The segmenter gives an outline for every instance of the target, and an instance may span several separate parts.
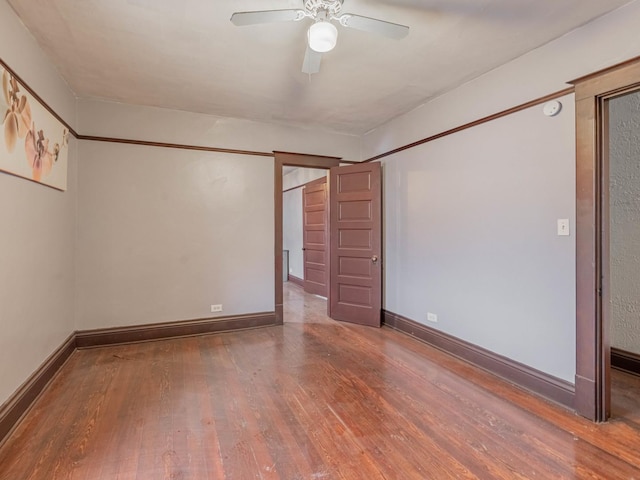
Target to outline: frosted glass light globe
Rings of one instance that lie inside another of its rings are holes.
[[[309,28],[308,35],[308,39],[309,47],[316,52],[323,53],[330,51],[336,46],[338,33],[337,28],[332,23],[325,21],[318,21]]]

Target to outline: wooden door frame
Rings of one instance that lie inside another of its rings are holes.
[[[576,121],[576,367],[574,408],[579,414],[597,422],[606,421],[610,412],[610,358],[608,305],[610,298],[608,283],[609,258],[608,249],[609,226],[608,211],[608,159],[607,102],[611,98],[640,89],[640,56],[628,61],[570,82],[575,85]]]
[[[332,167],[340,165],[341,157],[335,157],[312,155],[288,152],[274,151],[274,219],[275,227],[274,238],[275,274],[275,308],[276,324],[283,324],[284,320],[283,307],[283,270],[283,194],[282,190],[283,184],[283,166],[292,166],[323,169],[328,170]]]

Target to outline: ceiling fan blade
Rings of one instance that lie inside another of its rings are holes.
[[[303,73],[311,74],[318,73],[320,69],[322,54],[313,50],[308,46],[307,46],[302,69]]]
[[[237,26],[241,26],[275,22],[298,21],[305,17],[305,11],[298,9],[287,9],[285,10],[270,10],[264,11],[236,12],[231,17],[231,22]]]
[[[342,26],[378,34],[391,38],[398,39],[404,38],[409,33],[409,27],[402,25],[362,16],[351,14],[344,14],[337,18]]]

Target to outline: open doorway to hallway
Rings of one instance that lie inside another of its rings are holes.
[[[283,246],[283,167],[292,166],[329,169],[328,190],[330,219],[327,224],[325,243],[330,243],[330,250],[326,264],[331,266],[327,271],[328,314],[332,319],[377,327],[381,326],[382,286],[382,223],[381,219],[382,201],[381,163],[365,162],[340,167],[338,158],[322,157],[276,151],[274,165],[274,208],[275,304],[276,323],[284,322],[283,303],[283,277],[288,268],[283,268],[284,257]]]
[[[329,244],[328,239],[328,221],[327,170],[301,167],[284,167],[282,184],[283,192],[282,212],[283,216],[283,280],[284,322],[300,317],[305,313],[304,309],[313,306],[313,310],[327,314]]]

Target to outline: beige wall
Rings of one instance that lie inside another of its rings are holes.
[[[567,381],[573,381],[575,358],[575,237],[556,235],[556,219],[567,218],[574,226],[575,213],[575,147],[573,95],[561,98],[564,108],[557,117],[545,117],[540,105],[394,155],[383,162],[385,201],[385,308],[389,310]],[[429,312],[438,315],[438,323],[432,323],[426,319]]]
[[[83,141],[80,146],[81,164],[79,169],[77,318],[79,329],[85,329],[211,317],[210,304],[223,304],[223,315],[227,315],[273,311],[273,162],[271,158],[197,152]]]
[[[273,208],[274,202],[273,157],[199,152],[176,149],[84,141],[80,145],[78,224],[77,329],[86,329],[210,317],[211,304],[223,304],[223,315],[255,313],[274,310]],[[163,109],[94,101],[81,101],[78,106],[83,132],[95,135],[258,151],[286,150],[339,156],[359,154],[360,140],[355,137]]]
[[[575,236],[556,236],[556,219],[569,219],[573,233],[575,213],[575,118],[572,94],[562,99],[565,108],[554,118],[543,117],[541,105],[384,158],[385,226],[385,308],[572,383],[575,375]],[[363,156],[367,158],[568,87],[567,81],[640,54],[640,36],[636,35],[640,17],[640,2],[634,2],[453,90],[363,136]],[[438,314],[438,323],[427,322],[427,311]]]
[[[77,143],[72,138],[69,149],[69,174],[68,191],[62,192],[0,172],[0,404],[4,402],[31,374],[74,330],[75,230]],[[75,98],[5,1],[0,0],[0,57],[70,123],[75,125]]]

